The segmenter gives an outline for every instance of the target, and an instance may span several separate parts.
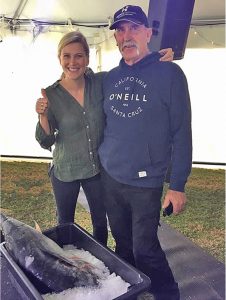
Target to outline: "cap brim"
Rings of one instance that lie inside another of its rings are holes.
[[[109,28],[111,30],[116,29],[118,26],[120,22],[129,22],[133,23],[137,25],[146,25],[142,23],[137,20],[127,19],[129,18],[124,18],[122,19],[121,19],[117,21],[114,22],[114,24],[113,22]]]

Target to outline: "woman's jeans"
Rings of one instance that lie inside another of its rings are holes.
[[[118,255],[150,277],[153,291],[161,291],[165,286],[168,291],[170,290],[174,292],[178,295],[178,286],[174,279],[173,275],[159,241],[157,234],[160,218],[162,187],[158,188],[147,188],[131,186],[126,184],[119,183],[110,176],[102,168],[101,176],[105,193],[105,204],[110,225],[113,236],[116,242],[116,247],[115,251]],[[167,297],[162,299],[171,299],[170,296]],[[179,299],[177,296],[172,299]]]
[[[55,171],[51,170],[50,175],[52,185],[56,203],[57,208],[57,212],[58,224],[62,224],[70,222],[74,222],[75,211],[79,192],[80,190],[80,186],[82,186],[88,202],[90,210],[91,217],[93,228],[93,234],[94,238],[105,245],[107,245],[108,234],[106,212],[103,199],[103,193],[102,184],[100,178],[100,174],[90,178],[86,179],[77,180],[70,182],[65,182],[61,181],[54,176],[54,172]]]

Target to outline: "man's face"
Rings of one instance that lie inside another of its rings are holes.
[[[143,25],[137,25],[133,23],[129,22],[121,22],[118,26],[115,31],[115,38],[120,51],[124,59],[127,64],[131,65],[142,59],[144,57],[149,53],[148,43],[149,43],[151,36],[151,29],[146,27]]]

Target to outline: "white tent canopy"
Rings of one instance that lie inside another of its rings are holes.
[[[0,5],[1,9],[0,14],[12,18],[44,20],[51,22],[66,22],[70,19],[77,23],[100,24],[107,24],[109,17],[112,18],[115,11],[128,4],[141,6],[147,13],[149,5],[149,0],[138,0],[140,1],[132,0],[125,1],[119,0],[110,1],[96,0],[18,0],[11,0],[9,1],[1,0]],[[192,23],[198,20],[201,21],[221,21],[225,19],[225,3],[221,0],[196,0],[195,3],[192,19]],[[159,1],[159,2],[161,6],[161,1]]]
[[[77,29],[84,33],[87,38],[91,48],[90,66],[96,71],[103,70],[108,70],[117,65],[120,57],[114,41],[113,32],[108,30],[108,25],[112,18],[115,11],[128,4],[139,5],[148,13],[149,0],[112,1],[94,0],[0,0],[0,60],[1,70],[0,74],[1,86],[1,119],[0,124],[1,154],[6,155],[37,156],[52,156],[49,152],[40,148],[34,137],[35,126],[37,121],[37,115],[34,108],[36,99],[40,96],[40,88],[48,86],[58,79],[61,71],[56,54],[57,44],[63,33]],[[224,139],[226,84],[225,18],[225,0],[196,0],[193,12],[185,56],[182,60],[176,62],[181,66],[187,77],[191,96],[194,153],[193,160],[204,162],[225,162],[225,149],[226,143]]]
[[[106,31],[104,29],[112,19],[115,11],[127,4],[140,5],[147,14],[149,6],[149,0],[132,0],[124,1],[116,0],[112,1],[94,0],[35,0],[9,0],[11,1],[0,0],[0,4],[1,30],[11,27],[11,31],[22,31],[26,30],[33,31],[35,36],[41,32],[54,31],[61,31],[65,28],[75,29],[79,28],[86,34],[91,44],[103,41],[106,37]],[[217,25],[224,24],[225,16],[225,4],[224,0],[196,0],[194,7],[191,24],[193,26],[202,25],[209,25],[213,24]],[[222,30],[218,36],[218,44],[223,46],[225,37]],[[191,46],[195,47],[195,43],[191,41]],[[161,3],[166,3],[166,0]]]

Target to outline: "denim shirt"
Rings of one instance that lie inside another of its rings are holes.
[[[48,118],[51,130],[51,134],[47,135],[44,131],[39,122],[37,123],[35,136],[42,148],[49,149],[54,145],[53,156],[54,175],[61,181],[68,182],[75,180],[89,178],[99,173],[99,166],[98,149],[103,137],[104,122],[103,101],[102,81],[105,73],[96,73],[98,74],[90,73],[85,76],[84,106],[82,107],[64,87],[57,81],[46,89],[46,93],[49,101]]]

